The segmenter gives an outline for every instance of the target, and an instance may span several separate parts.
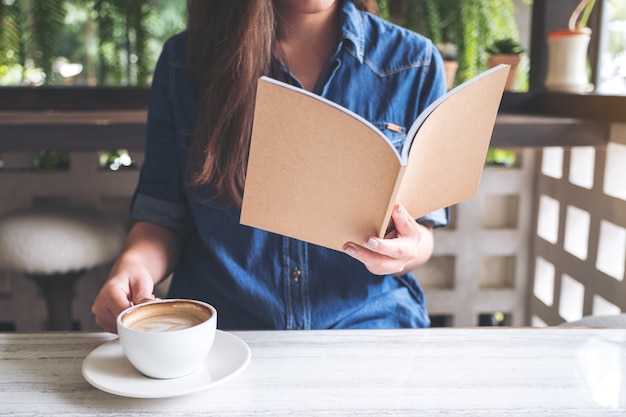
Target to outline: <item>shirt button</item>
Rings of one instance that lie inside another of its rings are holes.
[[[290,276],[294,281],[298,282],[301,274],[301,271],[296,267],[297,268],[293,268],[290,272]]]

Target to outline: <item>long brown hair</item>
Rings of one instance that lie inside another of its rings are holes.
[[[193,83],[198,92],[198,101],[196,127],[191,163],[192,168],[191,185],[196,186],[206,184],[211,185],[219,202],[241,206],[253,118],[257,80],[260,76],[269,74],[272,61],[272,46],[276,37],[273,0],[188,0],[188,35],[186,55],[186,62]],[[376,0],[355,0],[355,4],[359,9],[374,12]]]

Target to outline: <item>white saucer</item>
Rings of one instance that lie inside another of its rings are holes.
[[[216,334],[213,347],[207,358],[205,365],[188,376],[172,379],[153,379],[145,376],[136,370],[125,357],[118,339],[105,343],[92,351],[84,360],[82,368],[82,373],[85,379],[93,386],[103,391],[121,396],[139,398],[160,398],[184,395],[202,391],[222,383],[240,374],[250,362],[251,354],[249,347],[244,341],[231,334],[218,330]]]

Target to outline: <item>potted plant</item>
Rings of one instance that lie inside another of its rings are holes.
[[[586,25],[597,0],[581,0],[570,16],[568,29],[552,31],[547,34],[548,52],[548,67],[545,82],[546,88],[550,90],[574,93],[582,93],[589,92],[594,88],[589,82],[587,70],[587,51],[592,31]]]
[[[489,68],[495,67],[500,64],[505,64],[510,65],[510,69],[507,80],[505,84],[505,91],[512,91],[515,83],[517,69],[521,61],[521,54],[525,51],[521,45],[515,38],[509,37],[496,40],[485,49],[488,55],[487,63]]]
[[[457,49],[456,45],[449,43],[441,43],[436,45],[436,46],[442,57],[444,61],[446,76],[447,89],[450,90],[454,86],[454,82],[456,78],[456,74],[458,69],[458,60]]]
[[[458,69],[455,83],[461,83],[475,76],[486,69],[486,47],[498,38],[517,37],[518,32],[515,20],[514,8],[512,0],[475,0],[469,1],[447,0],[422,0],[417,3],[422,6],[419,10],[421,20],[417,30],[432,39],[436,44],[449,43],[456,45],[457,51]]]
[[[454,45],[456,49],[456,64],[458,68],[454,84],[458,84],[468,80],[486,69],[486,53],[485,48],[497,38],[518,37],[518,30],[516,25],[513,0],[397,0],[393,1],[385,0],[378,0],[379,7],[385,16],[394,22],[429,37],[435,45]]]

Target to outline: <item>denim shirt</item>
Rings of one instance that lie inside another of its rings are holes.
[[[133,218],[189,233],[180,263],[176,267],[168,296],[199,299],[211,303],[219,311],[218,326],[223,329],[286,329],[427,327],[429,323],[423,292],[411,274],[382,276],[371,274],[362,263],[343,253],[239,224],[240,208],[222,207],[211,203],[211,192],[208,187],[190,190],[184,184],[189,175],[189,155],[196,114],[196,95],[184,65],[186,34],[182,33],[167,41],[155,69],[149,107],[145,159],[131,209]],[[358,10],[349,0],[342,5],[342,30],[339,44],[316,88],[316,93],[352,110],[378,126],[399,148],[405,138],[404,134],[418,114],[445,91],[443,63],[432,43],[425,38]],[[435,228],[448,223],[448,209],[441,209],[417,220]],[[288,78],[298,86],[298,81],[287,73]]]

